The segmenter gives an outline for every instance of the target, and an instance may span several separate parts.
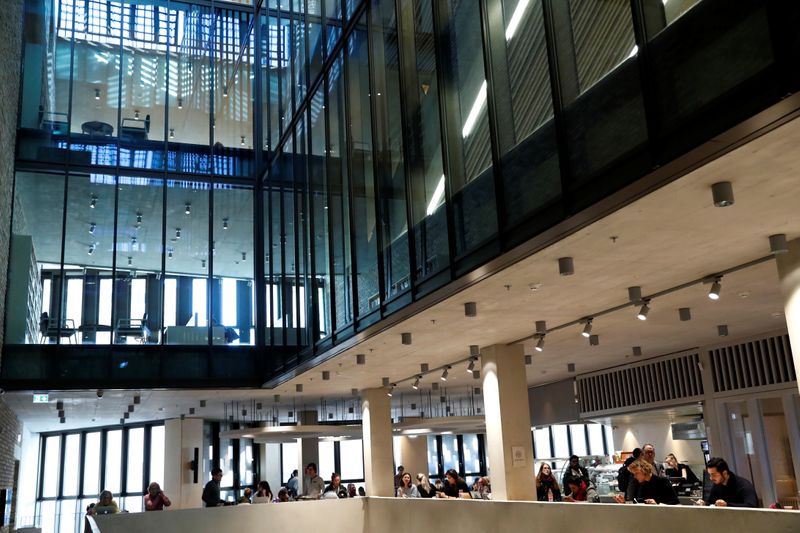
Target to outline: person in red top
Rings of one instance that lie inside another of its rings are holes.
[[[156,482],[152,482],[148,488],[148,492],[144,497],[145,511],[159,511],[164,509],[162,508],[171,506],[171,502],[161,489],[159,484]]]

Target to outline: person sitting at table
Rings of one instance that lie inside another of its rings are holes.
[[[348,498],[354,498],[358,496],[357,490],[355,484],[350,482],[347,486],[347,490]]]
[[[258,483],[257,487],[257,491],[255,495],[252,499],[253,504],[267,503],[271,503],[274,498],[269,484],[266,480],[263,480]]]
[[[115,514],[120,512],[118,505],[113,499],[113,495],[111,491],[105,490],[100,493],[98,502],[88,510],[87,514],[91,515],[110,514]]]
[[[655,470],[650,462],[645,459],[641,458],[633,462],[628,468],[637,483],[635,491],[631,500],[635,503],[676,505],[680,503],[678,498],[670,482],[667,478],[656,475]],[[625,503],[625,496],[619,494],[614,496],[616,503]]]
[[[427,477],[424,473],[418,473],[416,477],[417,481],[417,490],[421,498],[432,498],[435,494],[435,489],[430,483]]]
[[[758,508],[758,498],[753,484],[745,478],[736,475],[730,471],[727,463],[724,459],[716,457],[709,460],[707,464],[707,471],[713,485],[707,496],[697,502],[701,505],[711,505],[719,507],[743,507]]]
[[[401,478],[401,482],[400,486],[396,490],[396,496],[403,498],[420,498],[419,493],[416,486],[412,482],[411,474],[408,472],[404,472]]]
[[[323,495],[327,495],[331,493],[335,494],[339,498],[346,498],[348,497],[346,488],[341,484],[341,478],[339,473],[333,472],[331,478],[331,482],[324,490]]]
[[[239,504],[251,504],[252,490],[249,486],[244,489],[243,495],[239,498],[238,503]]]
[[[278,493],[277,502],[288,502],[290,501],[289,494],[288,490],[284,487],[282,487],[279,491]]]
[[[600,499],[594,484],[580,476],[573,475],[567,477],[563,490],[568,494],[563,497],[562,501],[569,502],[576,502],[599,503]]]
[[[437,493],[437,497],[444,498],[460,498],[462,493],[463,494],[469,495],[469,488],[465,481],[459,476],[457,471],[453,469],[446,470],[446,480],[444,483],[442,491]]]
[[[552,473],[551,466],[547,463],[541,463],[536,479],[537,501],[561,501],[562,497],[560,488],[555,476]]]
[[[162,508],[171,506],[171,502],[161,489],[159,484],[156,482],[152,482],[148,487],[148,491],[144,498],[145,511],[159,511],[164,509]]]

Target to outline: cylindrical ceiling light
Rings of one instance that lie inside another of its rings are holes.
[[[718,275],[714,280],[708,295],[709,298],[713,300],[719,300],[720,296],[721,288],[721,281],[722,277]]]
[[[712,192],[713,202],[715,207],[727,207],[732,205],[735,203],[731,182],[724,181],[715,183],[712,186]]]
[[[560,276],[570,276],[574,274],[574,262],[572,257],[562,257],[558,259],[559,271]]]
[[[770,250],[772,254],[782,254],[788,252],[788,247],[787,238],[785,234],[775,234],[769,236]]]
[[[417,376],[415,379],[415,380],[412,385],[412,387],[414,390],[418,390],[419,388],[419,387],[421,376]]]
[[[475,369],[474,359],[470,359],[467,367],[467,371],[468,373],[472,373],[476,370]]]
[[[642,292],[640,286],[633,286],[628,288],[629,301],[633,303],[639,303],[642,299]]]
[[[464,305],[464,313],[466,317],[477,317],[477,302],[466,302]]]
[[[448,372],[450,368],[448,365],[447,367],[445,367],[442,374],[440,378],[442,382],[443,381],[447,381],[448,376]]]
[[[592,325],[593,319],[591,318],[587,318],[582,333],[581,333],[583,337],[589,338],[591,334],[592,329]]]

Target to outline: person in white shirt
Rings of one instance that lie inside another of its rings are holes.
[[[302,497],[310,499],[319,499],[325,488],[324,480],[317,474],[317,464],[312,462],[307,465],[306,471],[306,475],[303,482],[303,490]]]

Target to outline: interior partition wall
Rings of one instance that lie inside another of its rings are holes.
[[[758,1],[733,11],[723,0],[609,0],[602,2],[539,0],[287,0],[283,2],[27,0],[13,233],[19,236],[9,275],[27,289],[12,297],[29,309],[24,324],[7,327],[3,376],[34,379],[18,344],[142,344],[204,346],[209,357],[233,346],[269,347],[270,351],[243,350],[235,365],[240,376],[258,385],[325,359],[332,348],[488,262],[584,210],[795,91],[800,83],[796,70],[798,5]],[[196,376],[212,376],[221,367],[211,357]],[[36,217],[39,206],[48,205],[48,217]],[[677,168],[662,179],[671,180],[686,169]]]

